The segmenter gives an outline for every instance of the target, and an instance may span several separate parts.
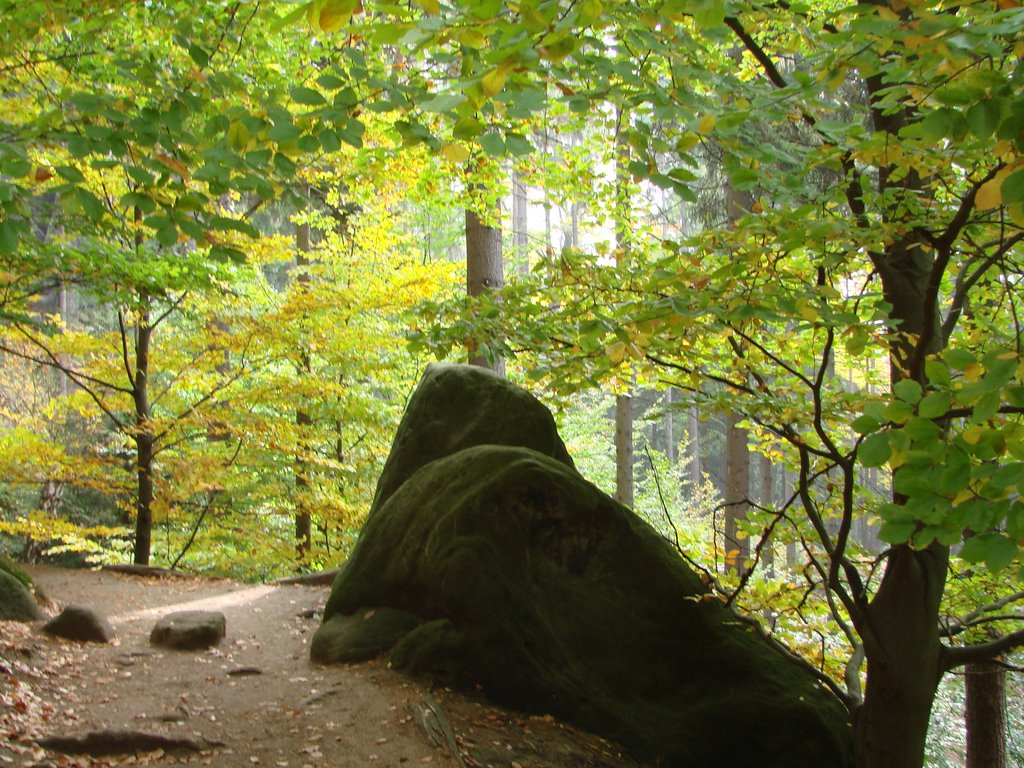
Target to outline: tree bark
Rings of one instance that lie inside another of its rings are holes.
[[[949,547],[935,543],[920,551],[907,544],[892,546],[876,595],[854,620],[864,645],[867,669],[864,703],[854,717],[855,750],[858,768],[917,768],[922,764],[931,710],[941,676],[943,647],[939,635],[939,614],[949,560]],[[890,348],[891,384],[910,377],[927,387],[924,372],[913,364],[921,349],[926,355],[940,351],[945,344],[935,326],[941,316],[937,306],[926,312],[926,288],[934,262],[934,254],[914,241],[913,233],[872,257],[880,276],[885,297],[892,307],[891,318],[898,330]],[[893,493],[894,503],[905,503],[905,497]]]
[[[749,536],[743,531],[743,525],[746,521],[749,503],[749,486],[750,456],[747,444],[748,435],[747,430],[739,426],[741,419],[740,415],[730,412],[727,417],[726,446],[726,491],[724,501],[724,541],[726,570],[733,573],[739,573],[745,568],[750,556]]]
[[[142,297],[143,307],[135,329],[135,369],[132,378],[132,384],[135,413],[135,431],[133,438],[136,448],[137,497],[134,563],[140,565],[150,565],[152,538],[152,505],[154,498],[153,465],[155,442],[149,422],[150,418],[149,386],[150,352],[153,330],[151,324],[148,297]]]
[[[688,411],[688,450],[690,465],[690,481],[695,491],[701,485],[702,479],[700,425],[699,415],[696,406],[692,406]]]
[[[633,508],[634,500],[633,461],[634,457],[633,436],[633,408],[632,397],[626,394],[616,396],[615,415],[616,482],[615,499],[627,507]]]
[[[669,388],[665,394],[666,409],[664,421],[664,445],[666,458],[670,467],[675,468],[678,462],[678,454],[676,442],[674,419],[675,414],[673,405],[674,395],[674,390]]]
[[[309,448],[308,435],[313,424],[313,419],[303,406],[296,408],[295,421],[298,431],[298,440],[295,473],[296,497],[295,528],[296,556],[300,567],[308,562],[312,546],[312,517],[309,507],[309,496],[311,489],[310,464],[305,455]],[[310,277],[307,268],[310,262],[307,254],[311,251],[311,234],[308,222],[296,225],[296,261],[298,290],[303,293],[309,289]],[[299,368],[301,377],[310,377],[312,370],[312,363],[309,351],[304,345],[300,352]]]
[[[1006,699],[1006,668],[997,661],[969,663],[965,669],[966,709],[966,768],[1007,768],[1006,742],[1007,722]]]
[[[501,232],[500,228],[487,225],[473,210],[465,209],[465,224],[467,263],[467,292],[470,297],[477,297],[488,291],[499,290],[504,286]],[[501,376],[505,375],[505,358],[478,354],[477,349],[470,349],[469,354],[469,364],[491,369]]]
[[[513,259],[521,274],[529,274],[530,269],[528,243],[528,192],[521,173],[517,170],[512,173],[512,224],[513,246]]]
[[[763,509],[774,509],[774,497],[773,476],[774,466],[769,456],[762,454],[758,458],[759,483],[758,502]],[[773,544],[770,540],[765,542],[762,551],[762,559],[765,569],[773,570],[775,563],[775,554]]]

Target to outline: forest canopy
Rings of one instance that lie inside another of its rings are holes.
[[[650,519],[738,609],[759,614],[852,710],[859,765],[919,765],[936,688],[946,672],[1002,658],[1024,641],[1020,610],[1024,519],[1024,365],[1021,358],[1021,242],[1024,237],[1024,11],[1017,0],[883,0],[759,3],[742,0],[480,0],[100,3],[0,2],[0,351],[0,534],[12,553],[166,564],[254,578],[337,565],[354,542],[407,395],[428,360],[467,358],[500,368],[553,405],[583,473]]]

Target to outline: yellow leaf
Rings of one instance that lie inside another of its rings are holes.
[[[809,300],[805,298],[799,298],[796,303],[796,308],[801,318],[808,322],[818,322],[819,316],[815,309],[811,305]]]
[[[688,132],[689,133],[682,134],[677,141],[676,151],[681,154],[687,152],[699,143],[700,139],[696,133]]]
[[[458,164],[465,163],[469,158],[470,154],[468,150],[463,144],[452,142],[444,145],[441,151],[442,156],[450,162]]]
[[[1009,168],[1002,170],[994,177],[983,184],[978,190],[975,197],[975,207],[979,210],[990,210],[999,207],[1002,203],[1001,185],[1004,179],[1009,173]]]
[[[308,21],[313,29],[329,33],[337,31],[346,24],[354,13],[361,9],[361,0],[314,0],[309,6],[307,12]]]
[[[609,345],[605,351],[612,365],[617,365],[621,363],[627,354],[627,346],[625,342],[617,341]]]
[[[188,168],[178,159],[163,153],[159,153],[155,155],[155,159],[179,175],[183,180],[187,180],[190,176]]]
[[[702,135],[707,135],[713,130],[717,122],[717,117],[712,114],[706,114],[700,118],[698,128],[698,133]]]
[[[439,0],[415,0],[416,4],[423,8],[427,13],[435,15],[440,14],[440,5]]]
[[[961,435],[964,441],[970,445],[976,445],[980,440],[985,431],[985,428],[979,425],[974,425],[965,430]]]
[[[979,363],[975,362],[967,366],[967,367],[964,371],[964,379],[968,382],[975,382],[980,379],[984,371],[983,366]]]
[[[235,121],[229,126],[227,135],[228,141],[230,146],[237,151],[244,150],[248,144],[249,138],[249,132],[246,126],[240,121]]]
[[[487,97],[492,97],[498,94],[503,89],[508,76],[507,69],[500,67],[484,75],[481,81],[481,91]]]

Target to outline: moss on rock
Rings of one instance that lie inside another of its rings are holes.
[[[44,616],[38,606],[34,597],[27,587],[7,570],[0,569],[0,620],[24,622],[29,622],[41,620]]]

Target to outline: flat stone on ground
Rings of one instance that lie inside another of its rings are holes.
[[[223,613],[212,611],[183,611],[169,614],[161,618],[154,627],[150,636],[150,644],[177,650],[198,650],[216,646],[226,635],[226,620]]]
[[[115,637],[115,632],[107,619],[91,607],[76,605],[69,605],[57,616],[44,625],[43,630],[49,634],[73,640],[84,642],[110,643]]]

